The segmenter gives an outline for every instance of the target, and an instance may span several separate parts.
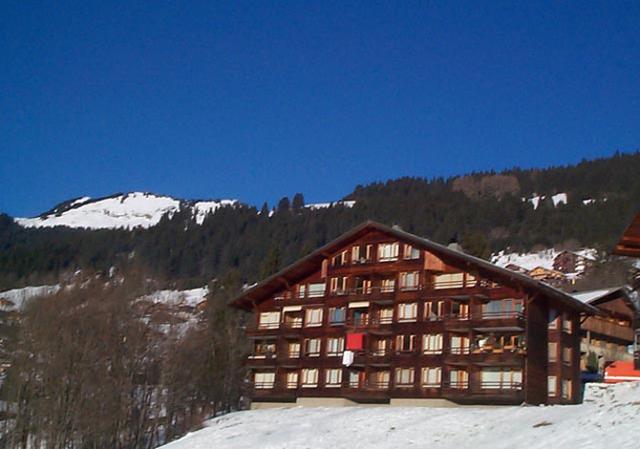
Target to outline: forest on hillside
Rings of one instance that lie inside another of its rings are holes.
[[[272,209],[265,203],[261,209],[246,205],[223,207],[198,224],[188,210],[163,218],[158,225],[147,229],[84,230],[63,227],[34,229],[20,227],[9,215],[0,214],[0,290],[28,285],[54,283],[78,270],[104,271],[124,263],[136,265],[177,287],[200,286],[232,270],[242,273],[243,282],[253,282],[300,257],[365,220],[375,220],[390,225],[398,225],[408,231],[444,244],[456,239],[470,253],[486,258],[497,250],[526,251],[536,248],[568,244],[595,247],[607,253],[640,205],[640,152],[583,162],[576,165],[543,169],[512,169],[500,173],[484,172],[449,178],[403,178],[357,187],[346,199],[357,200],[353,208],[341,206],[312,210],[305,207],[302,193],[282,200]],[[552,195],[566,193],[566,203],[553,204]],[[540,197],[537,208],[528,199]]]

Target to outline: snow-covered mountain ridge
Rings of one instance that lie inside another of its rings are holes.
[[[62,203],[51,210],[35,218],[15,218],[16,223],[26,227],[44,227],[65,226],[75,228],[104,229],[111,228],[121,228],[130,229],[138,227],[146,228],[156,225],[165,214],[172,214],[187,207],[192,210],[197,222],[201,225],[208,213],[213,213],[222,207],[234,207],[240,203],[234,199],[227,199],[204,201],[182,200],[150,193],[132,192],[95,199],[84,197]]]

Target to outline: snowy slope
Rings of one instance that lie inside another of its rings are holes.
[[[589,384],[586,403],[577,406],[468,408],[387,408],[365,407],[341,408],[294,408],[238,412],[209,421],[204,428],[162,447],[164,449],[307,449],[371,449],[425,448],[436,449],[512,449],[516,448],[539,449],[595,449],[608,448],[623,449],[640,447],[640,383],[611,385]]]
[[[549,249],[534,253],[506,253],[502,251],[492,257],[491,262],[501,267],[505,267],[510,264],[514,264],[527,270],[531,270],[537,267],[542,267],[546,269],[553,269],[553,261],[559,252],[553,249]]]
[[[138,192],[134,192],[95,200],[84,197],[55,208],[51,211],[39,217],[31,218],[16,218],[16,222],[25,227],[42,227],[65,226],[76,228],[88,228],[92,229],[150,227],[158,223],[163,215],[172,214],[184,207],[191,207],[195,214],[197,223],[202,224],[207,213],[212,213],[221,207],[238,204],[236,200],[185,202],[166,196],[159,196],[154,194]]]
[[[155,304],[163,304],[169,306],[185,306],[194,307],[204,300],[208,292],[208,286],[187,290],[159,290],[147,296],[142,297],[141,299],[150,301]]]
[[[3,310],[21,310],[27,301],[35,297],[53,295],[60,289],[60,285],[44,285],[42,286],[32,286],[0,292],[0,299],[10,301],[13,305],[9,304],[5,304],[0,307]]]
[[[341,200],[339,201],[330,202],[322,203],[313,203],[307,204],[303,207],[312,210],[324,209],[332,207],[341,206],[348,208],[352,208],[356,204],[356,200]]]

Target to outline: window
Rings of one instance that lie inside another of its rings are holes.
[[[351,257],[352,263],[358,263],[360,260],[360,246],[353,246],[351,252]]]
[[[469,315],[469,305],[455,301],[451,302],[451,313],[452,317],[462,320],[468,319]]]
[[[344,325],[346,320],[346,307],[333,307],[329,309],[329,324],[333,326]]]
[[[323,281],[322,283],[313,283],[309,284],[309,288],[308,295],[309,298],[322,297],[325,295],[326,285]]]
[[[391,308],[383,308],[379,310],[379,323],[382,324],[388,324],[392,323],[393,319],[393,309]]]
[[[554,309],[549,309],[548,316],[548,329],[557,329],[558,312]]]
[[[303,319],[302,314],[301,309],[294,311],[285,311],[283,318],[283,325],[288,328],[298,328],[302,327],[302,323]]]
[[[347,277],[335,277],[331,278],[330,285],[330,293],[338,295],[343,295],[347,293]]]
[[[566,364],[570,365],[572,360],[572,348],[568,347],[564,347],[562,351],[562,359],[564,364]]]
[[[348,260],[348,251],[345,250],[340,253],[332,258],[332,266],[338,267],[346,265]]]
[[[371,280],[358,277],[356,277],[355,280],[355,292],[358,294],[370,294],[371,292]]]
[[[571,319],[570,319],[565,316],[563,318],[562,324],[562,328],[563,332],[570,334],[572,333],[572,323]]]
[[[555,376],[548,376],[548,396],[551,397],[555,397],[557,394],[557,377]]]
[[[268,372],[260,371],[254,373],[254,389],[270,389],[274,387],[275,379],[275,372]]]
[[[405,322],[416,321],[417,313],[417,303],[402,303],[398,305],[398,321]]]
[[[287,354],[289,358],[299,358],[300,356],[300,343],[298,342],[289,342],[287,346]]]
[[[373,350],[372,355],[377,356],[383,356],[387,354],[390,346],[390,341],[386,339],[378,339],[373,342]]]
[[[425,303],[425,319],[431,321],[435,321],[440,319],[443,317],[443,313],[444,301],[430,301]]]
[[[342,380],[342,369],[331,368],[325,370],[325,386],[333,388],[341,386]]]
[[[434,289],[462,288],[464,285],[464,273],[453,273],[451,274],[446,274],[436,275],[434,281]]]
[[[372,261],[373,257],[373,246],[372,244],[368,244],[367,246],[366,244],[366,249],[365,254],[366,252],[365,258],[365,262],[369,262]]]
[[[399,246],[397,242],[395,243],[382,243],[378,245],[378,259],[380,262],[389,261],[394,261],[398,259],[398,254]]]
[[[466,336],[462,336],[452,335],[450,341],[451,345],[450,350],[451,354],[469,354],[469,338]]]
[[[464,370],[452,369],[449,373],[449,383],[451,388],[464,389],[468,388],[468,372]]]
[[[385,279],[382,279],[381,284],[381,292],[383,293],[387,293],[394,292],[395,288],[395,279],[389,278]]]
[[[276,345],[274,340],[264,340],[266,341],[257,340],[254,344],[254,353],[253,358],[257,358],[274,357],[276,350]]]
[[[408,244],[405,244],[403,250],[403,255],[404,259],[411,260],[419,259],[420,255],[420,250]]]
[[[477,284],[477,278],[474,276],[468,273],[466,275],[465,287],[475,287]]]
[[[481,372],[481,387],[484,389],[521,389],[522,381],[522,371],[508,368],[483,368]]]
[[[291,371],[286,373],[286,388],[289,389],[294,389],[298,387],[298,372],[296,371]]]
[[[280,312],[262,312],[259,316],[259,329],[275,329],[279,327],[280,319]]]
[[[548,362],[553,363],[557,361],[557,347],[558,347],[556,342],[548,342]]]
[[[415,271],[416,272],[400,272],[400,288],[403,290],[414,290],[418,289],[419,285],[419,272]]]
[[[414,381],[414,368],[395,368],[395,387],[413,387]]]
[[[565,399],[571,399],[572,394],[571,381],[569,380],[564,380],[563,378],[562,383],[562,398]]]
[[[508,318],[517,317],[522,311],[522,300],[509,298],[510,299],[506,299],[490,301],[484,304],[482,310],[484,319]]]
[[[305,310],[305,327],[318,327],[322,325],[323,313],[323,308],[309,308]]]
[[[306,293],[306,285],[304,284],[302,284],[298,286],[298,298],[304,298]]]
[[[440,388],[441,384],[441,367],[423,367],[422,370],[422,376],[421,381],[422,387],[427,388]]]
[[[443,334],[424,334],[423,337],[423,354],[441,354],[443,346]]]
[[[344,350],[344,337],[331,337],[327,339],[327,356],[341,356]]]
[[[397,352],[413,352],[415,349],[415,335],[410,335],[405,334],[401,335],[396,335],[396,345],[395,347]]]
[[[370,387],[377,389],[387,389],[389,386],[390,375],[389,371],[377,371],[371,373],[370,378]]]
[[[320,353],[321,342],[320,338],[312,338],[310,339],[305,339],[305,345],[304,343],[305,351],[305,356],[310,357],[319,357]]]
[[[305,388],[313,387],[317,387],[318,381],[318,369],[302,369],[302,387]]]

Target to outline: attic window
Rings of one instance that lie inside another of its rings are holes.
[[[382,243],[378,245],[378,260],[382,262],[389,261],[394,261],[398,259],[399,245],[396,241],[395,243]]]

